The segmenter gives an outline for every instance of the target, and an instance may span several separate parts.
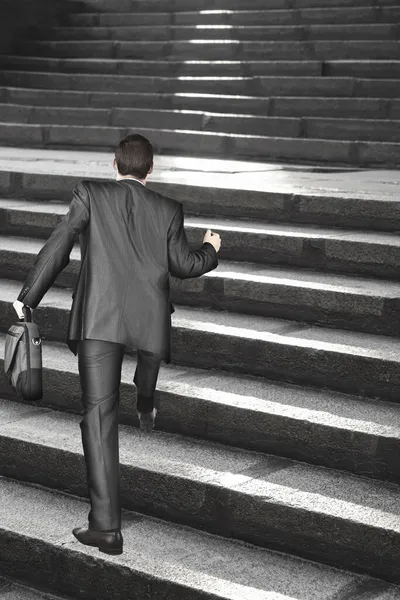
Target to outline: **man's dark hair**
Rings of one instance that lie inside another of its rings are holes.
[[[140,179],[144,179],[151,169],[153,162],[153,148],[151,143],[144,137],[139,134],[130,134],[121,140],[116,148],[115,157],[119,173],[122,175],[130,175]]]

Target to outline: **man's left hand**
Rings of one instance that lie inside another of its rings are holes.
[[[13,302],[13,306],[17,314],[20,319],[24,318],[25,316],[22,309],[25,306],[23,302],[16,300],[17,301]]]

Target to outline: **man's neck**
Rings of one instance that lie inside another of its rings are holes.
[[[146,179],[140,179],[129,175],[127,176],[123,176],[118,174],[116,178],[117,181],[126,180],[124,179],[129,179],[133,180],[138,181],[144,186],[146,186]]]

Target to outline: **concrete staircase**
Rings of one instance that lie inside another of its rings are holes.
[[[139,131],[152,139],[158,153],[274,160],[293,162],[369,166],[373,165],[398,166],[400,162],[400,7],[396,0],[335,0],[334,4],[325,0],[228,0],[121,0],[116,11],[114,0],[65,1],[70,5],[69,17],[57,27],[39,26],[31,38],[23,38],[10,54],[1,57],[0,96],[0,143],[27,147],[110,149],[129,131]]]
[[[172,280],[173,317],[173,363],[162,367],[158,388],[162,409],[157,420],[158,430],[145,439],[139,433],[135,411],[134,352],[124,355],[120,403],[120,442],[125,554],[109,558],[81,545],[71,535],[72,527],[86,523],[88,508],[79,422],[82,411],[77,361],[65,344],[71,297],[80,265],[79,245],[72,250],[70,262],[33,314],[44,337],[44,399],[36,406],[18,402],[0,369],[0,575],[40,590],[87,600],[169,599],[331,600],[400,600],[400,390],[399,317],[400,293],[397,189],[400,179],[394,170],[382,185],[383,172],[331,172],[327,174],[255,164],[156,157],[156,170],[149,185],[184,202],[188,237],[197,246],[206,227],[220,231],[223,241],[219,269],[195,281]],[[85,174],[111,176],[111,155],[36,151],[6,148],[0,150],[0,346],[4,350],[4,334],[16,317],[12,304],[40,247],[66,211],[73,184]]]

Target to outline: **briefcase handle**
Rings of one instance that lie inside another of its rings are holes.
[[[24,315],[24,319],[20,319],[23,320],[26,322],[32,322],[32,311],[30,307],[25,305],[22,308],[23,313]]]

